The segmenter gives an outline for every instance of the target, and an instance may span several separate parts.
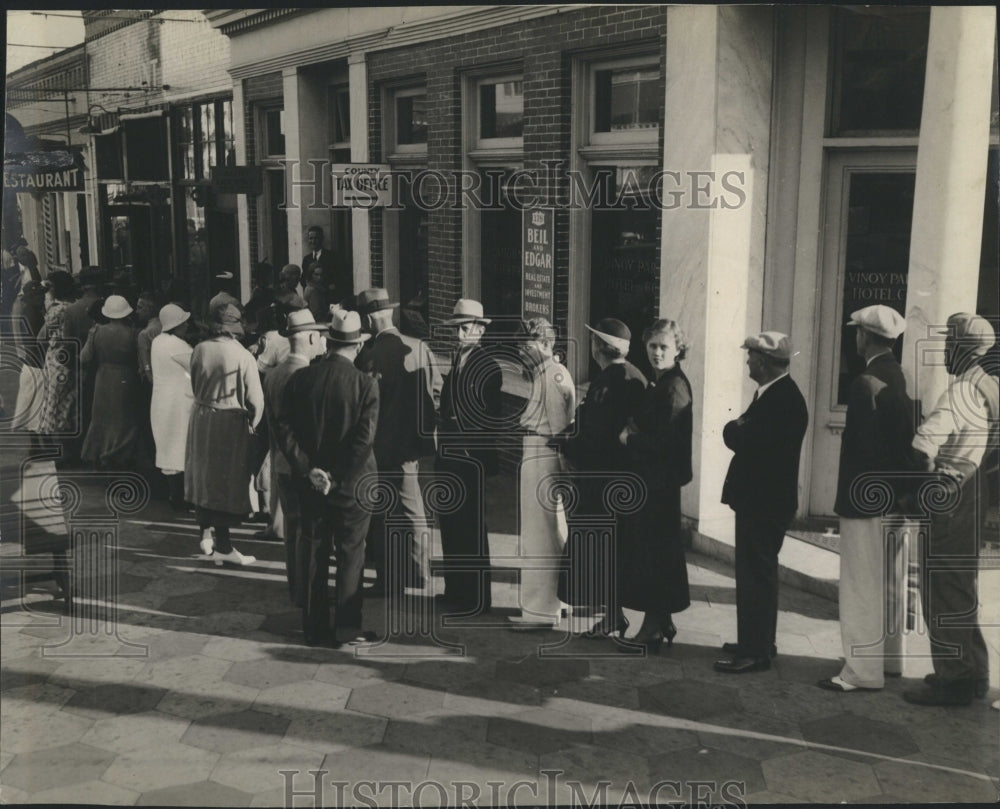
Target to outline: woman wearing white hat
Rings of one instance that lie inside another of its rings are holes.
[[[129,319],[134,309],[123,296],[110,295],[102,306],[101,312],[110,322],[92,327],[81,355],[81,363],[86,364],[96,363],[97,369],[94,387],[92,417],[82,449],[82,459],[93,462],[98,468],[120,468],[134,464],[139,438],[137,411],[139,385],[137,343],[137,334]]]
[[[188,329],[190,314],[171,302],[160,309],[159,315],[162,331],[152,341],[150,356],[153,381],[150,416],[156,451],[156,465],[168,479],[170,504],[178,510],[184,507],[183,477],[187,433],[193,401],[190,374],[192,346],[183,339]]]

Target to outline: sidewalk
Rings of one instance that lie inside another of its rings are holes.
[[[260,806],[283,806],[294,789],[294,806],[362,804],[372,796],[378,805],[507,804],[698,802],[995,802],[1000,794],[1000,716],[984,702],[958,709],[916,708],[899,696],[931,669],[926,657],[907,659],[904,676],[879,693],[834,694],[814,687],[815,680],[837,671],[840,644],[835,602],[788,586],[782,588],[776,665],[768,672],[734,678],[711,671],[721,643],[735,633],[734,584],[730,565],[697,553],[688,556],[693,605],[675,618],[679,631],[675,646],[647,659],[618,654],[613,643],[581,640],[562,632],[512,633],[501,626],[517,605],[513,511],[505,488],[494,488],[489,505],[492,551],[500,570],[494,581],[494,610],[484,619],[454,620],[431,615],[430,591],[418,594],[409,610],[388,614],[385,600],[365,601],[367,627],[395,630],[392,641],[363,655],[301,646],[298,614],[288,603],[280,544],[252,540],[254,525],[235,530],[235,543],[261,560],[250,568],[217,567],[196,558],[199,532],[189,517],[177,521],[162,502],[125,515],[102,536],[117,550],[117,621],[72,623],[52,607],[52,587],[39,584],[20,605],[5,592],[2,617],[0,800],[7,802]],[[107,487],[83,484],[83,500],[73,524],[88,524],[95,544]],[[983,615],[1000,624],[1000,610]]]

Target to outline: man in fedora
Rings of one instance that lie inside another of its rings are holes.
[[[394,490],[396,507],[392,516],[401,516],[406,522],[406,533],[386,530],[386,513],[373,514],[367,545],[377,576],[375,592],[402,593],[404,587],[422,588],[426,580],[428,551],[430,540],[419,482],[419,458],[434,451],[434,432],[437,406],[440,400],[442,380],[430,350],[423,341],[400,333],[393,321],[393,311],[399,304],[391,301],[385,288],[370,288],[358,294],[358,308],[373,338],[363,349],[356,363],[357,367],[377,380],[379,388],[379,417],[374,446],[380,482]]]
[[[444,325],[456,327],[457,345],[449,371],[443,382],[435,472],[451,487],[456,478],[464,489],[464,495],[455,509],[442,511],[438,516],[445,567],[444,573],[445,589],[440,598],[446,608],[469,615],[488,611],[491,607],[490,553],[485,515],[484,482],[486,477],[498,473],[498,459],[494,436],[500,428],[502,373],[499,363],[480,345],[486,326],[492,321],[484,317],[482,303],[469,299],[458,299],[451,317]]]
[[[578,492],[577,505],[568,517],[569,529],[566,551],[570,570],[559,580],[559,599],[573,606],[586,608],[594,613],[603,612],[603,617],[585,635],[595,638],[611,636],[616,631],[622,639],[629,623],[617,601],[618,577],[609,567],[610,561],[619,558],[615,548],[598,537],[594,543],[589,539],[595,519],[605,521],[608,515],[604,507],[604,490],[620,473],[630,470],[632,464],[628,451],[618,440],[630,417],[636,416],[647,382],[643,374],[626,360],[631,344],[631,332],[623,322],[614,318],[604,318],[594,326],[585,326],[591,333],[591,356],[601,370],[591,381],[586,396],[577,409],[576,420],[563,432],[570,437],[552,442],[560,447],[573,470],[571,474]],[[623,535],[628,530],[629,520],[617,521],[615,541],[618,545],[627,540]]]
[[[769,669],[776,650],[775,638],[778,609],[778,557],[787,529],[798,507],[798,476],[801,446],[808,424],[806,401],[788,372],[792,354],[789,338],[782,333],[770,331],[747,337],[742,346],[747,352],[746,362],[750,378],[759,386],[748,409],[738,418],[724,425],[723,440],[734,453],[723,487],[722,500],[735,511],[735,569],[737,617],[737,642],[722,645],[731,657],[714,663],[715,671],[738,674]]]
[[[281,331],[282,336],[289,340],[290,351],[286,358],[262,377],[269,442],[269,455],[271,466],[270,510],[273,533],[284,541],[286,550],[286,573],[291,601],[297,606],[304,606],[304,587],[308,571],[308,553],[300,538],[301,511],[296,489],[292,481],[292,470],[279,444],[278,424],[286,419],[283,396],[286,385],[293,374],[307,367],[313,359],[325,353],[326,324],[317,324],[308,308],[289,312],[285,327]]]
[[[978,620],[978,558],[981,530],[980,469],[988,446],[996,447],[1000,402],[999,380],[982,366],[981,359],[995,344],[995,332],[989,322],[980,316],[962,312],[948,317],[945,344],[945,362],[952,381],[916,432],[912,445],[919,468],[939,475],[951,494],[943,509],[931,512],[930,532],[922,549],[921,570],[922,607],[931,642],[934,673],[926,677],[924,688],[903,692],[904,700],[917,705],[942,706],[969,705],[974,697],[985,697],[989,687],[989,655]]]
[[[839,617],[845,663],[838,675],[819,681],[820,688],[845,693],[883,688],[885,676],[900,676],[902,669],[902,618],[905,614],[905,563],[901,531],[884,532],[883,523],[899,510],[907,489],[903,482],[912,465],[911,443],[914,435],[914,412],[900,364],[893,355],[893,346],[905,327],[905,320],[896,310],[884,305],[873,305],[853,312],[846,326],[856,328],[855,341],[858,354],[865,360],[866,369],[850,383],[845,427],[842,436],[835,511],[840,517],[840,544]],[[870,494],[887,488],[893,493],[882,508]],[[880,512],[873,514],[873,502]]]
[[[290,467],[293,484],[301,501],[301,541],[309,547],[308,572],[304,590],[303,627],[306,644],[317,645],[332,641],[334,645],[368,643],[376,637],[362,630],[362,585],[366,539],[371,512],[360,504],[369,494],[363,488],[375,481],[377,469],[373,449],[379,406],[377,382],[353,365],[368,335],[362,333],[358,312],[340,311],[328,325],[330,349],[323,359],[294,373],[285,385],[277,430],[280,445]],[[328,579],[331,545],[336,549],[336,606],[332,638],[330,632]]]

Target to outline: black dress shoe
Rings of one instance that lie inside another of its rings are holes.
[[[742,649],[737,642],[724,642],[722,648],[723,651],[734,656],[746,656],[742,654]],[[773,660],[777,655],[777,649],[776,645],[771,645],[770,656]]]
[[[768,670],[771,665],[770,658],[734,657],[735,658],[724,660],[719,660],[714,663],[713,669],[718,672],[723,673],[740,674]]]

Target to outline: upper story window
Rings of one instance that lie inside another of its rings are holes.
[[[329,85],[327,92],[327,105],[329,146],[331,161],[340,163],[350,162],[351,137],[350,114],[350,97],[348,84]]]
[[[174,112],[174,138],[178,179],[189,180],[210,179],[212,167],[222,165],[235,166],[235,133],[231,98],[187,105]]]
[[[283,108],[270,108],[262,111],[262,128],[263,139],[261,154],[267,158],[274,158],[283,157],[285,153],[285,114]]]
[[[917,135],[920,125],[929,31],[930,11],[928,7],[903,7],[873,6],[835,8],[833,27],[833,73],[830,124],[830,136],[864,136],[884,134]]]
[[[478,81],[476,85],[476,98],[478,106],[478,133],[477,144],[479,148],[520,146],[523,139],[524,110],[523,83],[520,76],[507,76],[509,77],[485,79]]]
[[[395,94],[394,105],[396,144],[397,148],[405,150],[409,147],[426,151],[428,134],[427,95],[425,87],[399,91]]]
[[[589,142],[594,145],[658,143],[660,114],[664,103],[664,94],[657,57],[622,60],[593,64],[590,69],[590,113]]]

